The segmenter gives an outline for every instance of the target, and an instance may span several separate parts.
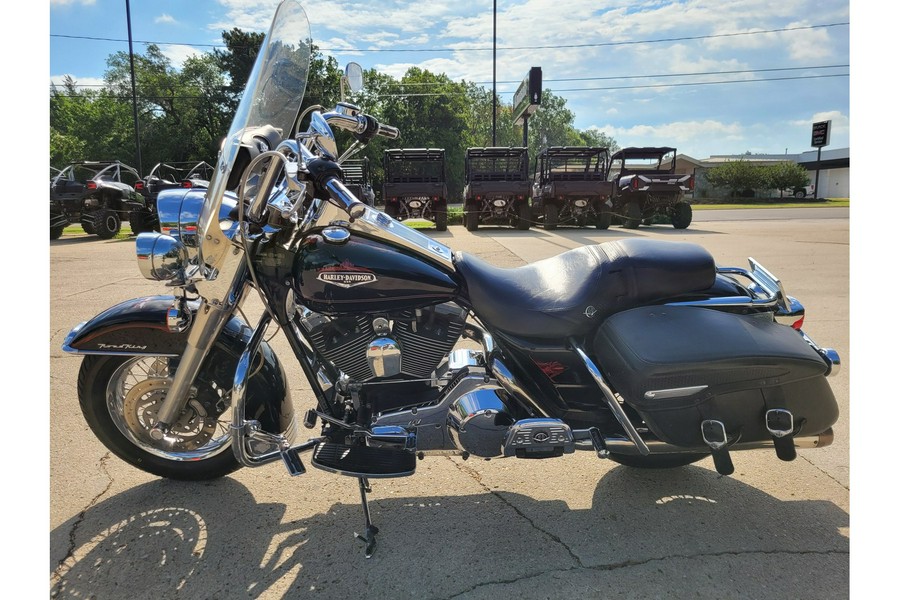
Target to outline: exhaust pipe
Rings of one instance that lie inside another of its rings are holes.
[[[654,438],[645,437],[643,441],[650,450],[650,455],[661,454],[710,453],[710,448],[706,446],[690,447],[676,446]],[[801,449],[809,449],[826,447],[832,445],[834,438],[833,428],[830,428],[818,435],[797,437],[793,438],[794,446]],[[603,439],[606,448],[610,453],[626,455],[642,455],[636,445],[625,437],[611,436]],[[734,451],[775,448],[775,443],[770,439],[752,442],[740,442],[727,447],[729,451]],[[576,435],[578,449],[594,450],[594,446],[590,442],[588,437]]]

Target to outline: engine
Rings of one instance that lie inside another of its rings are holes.
[[[353,380],[362,382],[377,378],[398,376],[409,379],[429,379],[442,360],[453,348],[460,336],[466,320],[467,311],[454,303],[445,303],[425,308],[404,310],[390,315],[376,316],[362,314],[332,317],[306,310],[300,321],[315,349]]]

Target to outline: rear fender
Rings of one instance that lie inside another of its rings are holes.
[[[110,308],[91,319],[76,326],[67,336],[62,349],[68,353],[140,356],[179,356],[186,346],[189,330],[175,334],[167,328],[167,312],[174,302],[174,296],[153,296],[127,300]],[[259,348],[263,363],[256,367],[258,359],[253,360],[256,373],[248,380],[246,399],[246,418],[259,421],[263,430],[277,435],[287,430],[292,423],[294,411],[283,368],[271,347],[264,341]],[[218,337],[214,350],[216,364],[208,368],[236,370],[238,361],[253,331],[244,321],[237,317],[232,317]],[[187,304],[193,314],[199,308],[199,301]]]

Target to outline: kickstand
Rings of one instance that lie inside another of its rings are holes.
[[[376,544],[376,540],[375,536],[379,531],[377,527],[373,525],[371,521],[367,498],[367,492],[371,492],[371,488],[366,478],[358,477],[362,505],[365,518],[365,534],[354,533],[355,537],[362,540],[366,543],[365,553],[366,559],[371,558],[374,552]]]

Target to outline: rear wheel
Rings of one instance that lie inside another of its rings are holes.
[[[102,239],[110,239],[116,236],[119,232],[121,228],[121,220],[117,212],[107,209],[97,214],[94,220],[95,233]]]
[[[639,202],[635,201],[631,201],[625,204],[624,209],[625,216],[624,218],[623,227],[629,229],[637,229],[641,223],[642,215]]]
[[[806,195],[805,190],[798,190],[794,193],[794,197],[798,199],[804,199]]]
[[[62,234],[65,226],[59,226],[55,227],[50,227],[50,239],[53,240],[58,239]]]
[[[559,208],[554,204],[546,204],[544,207],[544,215],[543,226],[545,230],[554,230],[557,228],[559,216]]]
[[[447,222],[448,218],[446,206],[442,206],[434,209],[434,219],[435,227],[437,231],[446,231],[447,227]]]
[[[531,221],[532,217],[531,212],[531,207],[526,203],[524,202],[518,206],[518,219],[515,227],[519,230],[528,230],[531,225]]]
[[[474,205],[467,207],[464,219],[465,221],[465,226],[468,231],[476,231],[479,225],[477,209]]]
[[[596,222],[595,224],[597,229],[605,230],[609,228],[611,224],[612,220],[612,213],[604,208],[598,213]]]
[[[133,234],[137,234],[145,232],[150,232],[154,230],[152,219],[152,215],[147,209],[137,209],[130,212],[129,217],[129,224]]]
[[[231,449],[229,426],[231,390],[230,371],[222,369],[213,374],[197,377],[187,405],[164,440],[155,440],[149,435],[163,400],[168,391],[177,358],[96,355],[85,357],[79,373],[78,392],[82,412],[92,431],[107,448],[121,459],[140,469],[161,477],[185,480],[206,480],[224,476],[240,467]]]
[[[398,207],[396,203],[386,203],[384,212],[388,215],[396,220],[399,214]]]
[[[81,225],[86,234],[96,234],[96,230],[92,221],[86,219],[81,221]]]
[[[624,466],[633,468],[654,469],[674,468],[688,465],[706,458],[709,454],[686,453],[684,454],[652,454],[647,456],[639,455],[627,455],[610,453],[609,458],[613,461]]]
[[[692,209],[689,203],[683,202],[678,202],[672,209],[670,217],[673,227],[677,229],[686,229],[690,224],[692,220]]]

